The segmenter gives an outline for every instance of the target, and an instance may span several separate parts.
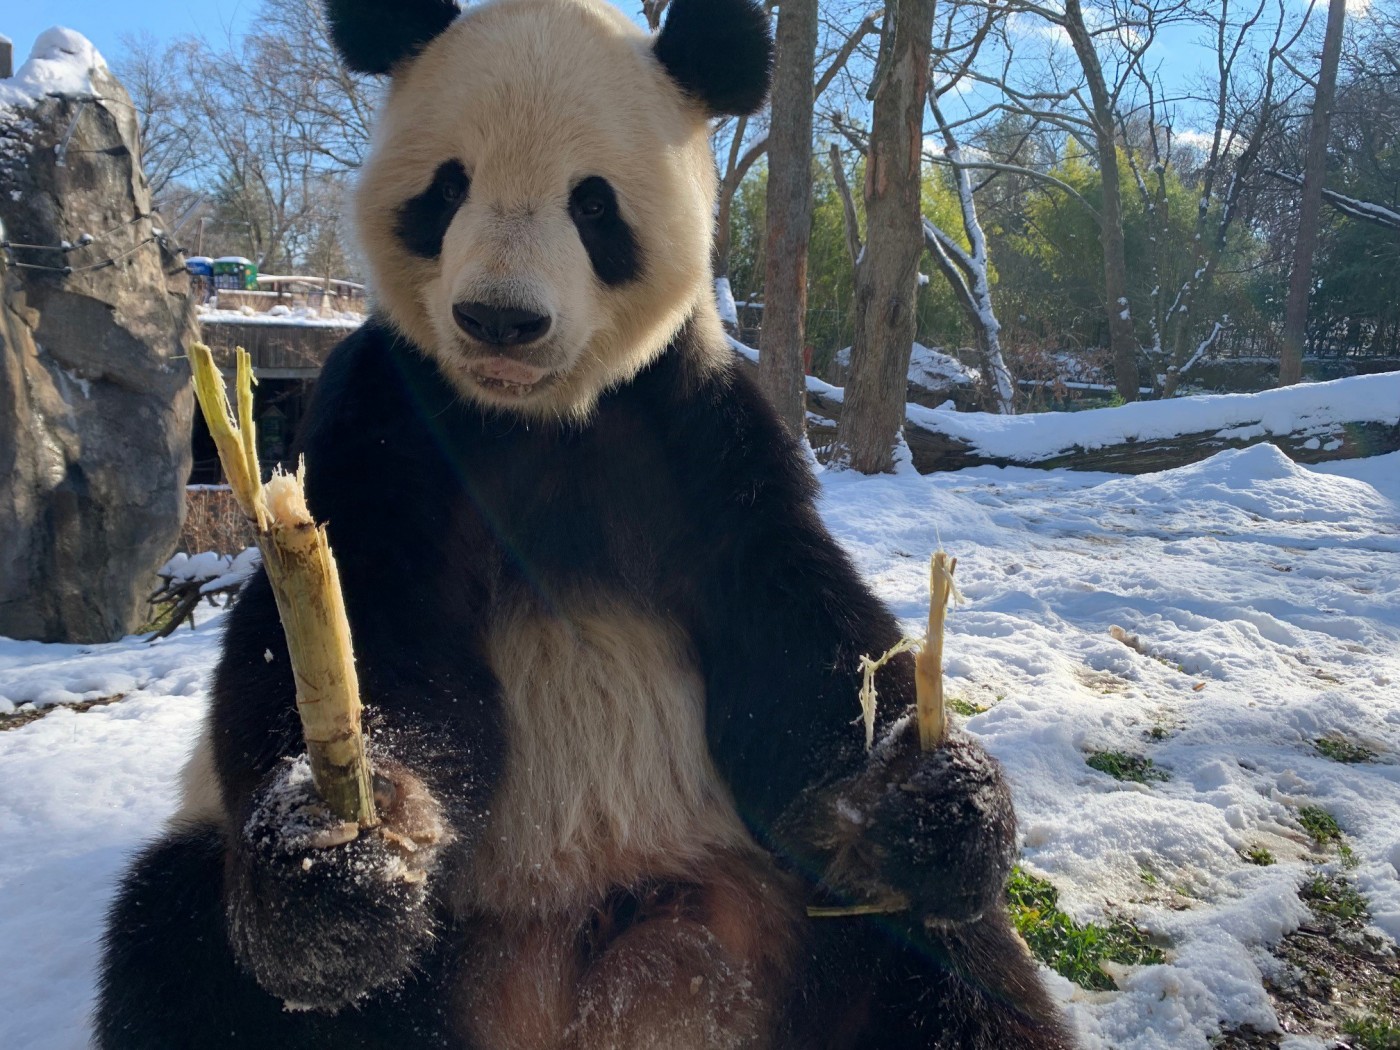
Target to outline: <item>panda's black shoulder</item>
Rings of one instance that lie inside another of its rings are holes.
[[[457,398],[422,354],[382,319],[374,315],[339,344],[328,357],[314,387],[298,433],[296,452],[306,457],[309,497],[314,511],[319,497],[333,487],[362,481],[369,471],[389,472],[384,476],[407,481],[404,471],[414,475],[432,463],[431,443],[424,435],[422,421],[450,407]]]
[[[801,445],[786,427],[757,383],[756,370],[736,353],[725,347],[721,353],[696,353],[694,346],[685,346],[686,333],[656,367],[665,377],[664,409],[672,453],[697,487],[723,494],[723,502],[750,505],[762,497],[798,508],[809,504],[818,490]]]
[[[383,320],[374,316],[339,343],[328,357],[317,379],[299,435],[300,450],[309,454],[329,452],[346,441],[401,424],[410,404],[409,385],[422,383],[422,366],[403,339]]]

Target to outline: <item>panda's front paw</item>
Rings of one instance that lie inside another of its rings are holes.
[[[913,722],[897,738],[884,742],[861,773],[836,788],[823,822],[825,830],[812,838],[828,852],[829,860],[819,893],[819,900],[908,912],[937,926],[973,922],[998,901],[1016,856],[1014,814],[1009,790],[995,761],[971,738],[953,735],[935,751],[921,752]]]
[[[1010,791],[995,760],[970,737],[953,735],[936,750],[921,753],[911,736],[894,744],[894,751],[881,762],[880,786],[872,793],[866,836],[876,855],[881,879],[909,901],[914,914],[936,923],[974,922],[999,899],[1016,858],[1015,821]]]
[[[440,808],[422,783],[399,765],[376,762],[376,794],[383,824],[366,831],[331,816],[315,792],[305,758],[283,764],[256,795],[232,852],[226,898],[229,938],[236,955],[263,988],[292,1007],[333,1012],[370,994],[400,985],[433,937],[436,923],[430,891],[431,874],[447,835]]]

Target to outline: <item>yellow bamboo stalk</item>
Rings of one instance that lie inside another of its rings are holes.
[[[317,526],[305,502],[303,462],[293,476],[277,470],[266,486],[261,483],[253,415],[251,359],[241,347],[236,350],[236,422],[223,381],[208,347],[197,343],[189,348],[195,391],[235,499],[256,528],[257,540],[283,625],[296,686],[296,700],[315,787],[331,811],[340,819],[367,828],[379,824],[362,729],[358,679],[338,571],[323,526]]]
[[[916,710],[922,751],[931,751],[942,745],[947,737],[947,722],[943,684],[943,655],[944,629],[947,607],[955,592],[952,576],[958,562],[941,549],[933,553],[930,564],[930,601],[926,638],[915,660],[916,692]]]

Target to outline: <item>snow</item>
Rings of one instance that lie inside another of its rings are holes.
[[[888,477],[822,471],[821,510],[830,527],[911,632],[919,631],[926,611],[927,557],[940,544],[959,559],[958,578],[967,602],[948,617],[948,695],[989,709],[962,722],[1002,761],[1016,795],[1025,867],[1056,884],[1065,908],[1081,921],[1124,915],[1162,938],[1166,963],[1118,971],[1119,992],[1086,992],[1051,973],[1045,976],[1090,1050],[1204,1050],[1223,1026],[1277,1026],[1262,983],[1268,947],[1306,918],[1295,890],[1320,859],[1296,824],[1298,806],[1319,805],[1339,821],[1360,863],[1349,876],[1367,900],[1376,932],[1400,938],[1400,726],[1400,454],[1306,469],[1262,444],[1174,470],[1140,476],[987,468],[922,477],[907,467]],[[6,705],[123,692],[125,700],[79,713],[63,708],[0,738],[0,1046],[66,1050],[82,1047],[101,915],[128,856],[174,810],[176,774],[195,737],[218,644],[220,611],[152,646],[133,639],[101,647],[0,641],[0,695]],[[1298,422],[1348,397],[1347,416],[1382,414],[1367,399],[1400,401],[1382,376],[1360,383],[1297,388],[1280,402],[1250,402],[1249,418]],[[1149,785],[1121,783],[1085,765],[1090,750],[1121,749],[1150,757],[1171,779]],[[1378,753],[1374,762],[1343,766],[1318,754],[1313,741],[1334,731]],[[1255,844],[1269,848],[1279,863],[1259,868],[1238,855]],[[1147,405],[1135,405],[1123,426],[1157,427]],[[1202,423],[1207,410],[1184,399],[1168,405]],[[1320,1044],[1298,1037],[1285,1044],[1297,1050]],[[1216,412],[1207,426],[1231,425]]]
[[[907,375],[909,380],[919,386],[929,389],[937,389],[951,385],[975,385],[980,382],[980,370],[965,365],[957,358],[941,350],[927,347],[916,342],[912,346],[911,358]],[[852,347],[846,347],[836,352],[834,359],[842,368],[849,369]]]
[[[1033,463],[1079,449],[1091,449],[1133,441],[1149,441],[1187,434],[1213,432],[1224,438],[1289,434],[1314,430],[1320,435],[1330,435],[1345,423],[1400,423],[1400,372],[1305,384],[1248,394],[1209,395],[1169,399],[1073,413],[1048,412],[1011,417],[908,406],[909,418],[920,425],[964,440],[985,456]]]
[[[192,556],[182,552],[178,553],[157,571],[157,576],[178,583],[198,580],[202,583],[200,591],[205,594],[215,593],[242,583],[252,574],[261,563],[261,552],[255,547],[249,547],[235,556],[222,555],[215,552],[202,552]]]
[[[92,44],[78,32],[62,27],[52,27],[38,36],[28,59],[11,77],[0,81],[0,107],[27,107],[47,96],[91,97],[96,94],[91,82],[92,72],[107,69],[105,61]]]
[[[214,324],[265,325],[280,327],[299,326],[352,330],[361,326],[365,320],[364,314],[349,312],[339,312],[327,309],[318,311],[302,306],[289,308],[284,305],[274,306],[268,313],[259,313],[246,306],[241,310],[225,310],[203,305],[197,311],[197,319],[201,325]]]
[[[718,310],[721,321],[736,328],[739,323],[736,304],[733,295],[731,283],[727,277],[720,277],[715,279],[715,293]]]

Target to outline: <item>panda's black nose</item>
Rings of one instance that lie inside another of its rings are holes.
[[[539,340],[549,331],[552,322],[549,316],[518,308],[495,306],[480,302],[457,302],[453,308],[454,318],[459,327],[471,337],[483,343],[501,346],[526,344]]]

